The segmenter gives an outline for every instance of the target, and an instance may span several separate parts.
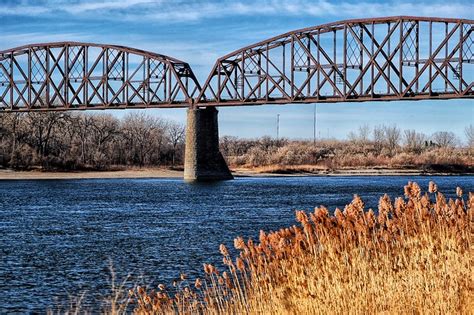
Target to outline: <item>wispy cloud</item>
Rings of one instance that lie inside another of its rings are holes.
[[[163,1],[155,0],[130,0],[126,1],[87,1],[71,4],[64,3],[64,7],[61,9],[72,14],[81,14],[89,12],[99,13],[102,11],[100,10],[107,11],[126,10],[149,5],[158,5]]]
[[[176,1],[168,0],[91,1],[87,0],[73,2],[62,0],[46,2],[42,5],[37,5],[35,1],[23,1],[18,4],[3,5],[0,15],[48,15],[63,13],[90,19],[124,19],[136,21],[148,20],[165,23],[180,22],[236,16],[284,16],[293,17],[297,16],[316,17],[361,17],[399,15],[443,16],[448,17],[472,17],[474,6],[471,2],[455,2],[447,3],[443,1],[418,2],[414,1],[365,2],[351,1],[338,2],[323,0],[312,1],[306,0],[264,0],[257,3],[249,0],[233,1],[222,1],[212,0],[188,2],[180,0]]]
[[[10,15],[17,16],[35,16],[43,14],[47,14],[51,13],[51,9],[50,8],[46,6],[24,5],[25,6],[17,5],[3,5],[0,11],[0,15],[6,16]]]
[[[2,44],[0,48],[11,48],[27,44],[40,43],[49,42],[72,41],[88,41],[92,38],[90,35],[83,33],[69,32],[48,34],[39,32],[17,32],[13,33],[1,33]]]

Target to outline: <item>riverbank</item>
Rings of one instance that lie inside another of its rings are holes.
[[[0,170],[0,180],[22,180],[57,179],[98,179],[121,178],[183,178],[183,172],[179,170],[151,168],[143,168],[141,169],[115,170],[116,171],[70,171],[66,172],[50,171],[41,171],[37,170],[27,171]]]
[[[270,167],[246,168],[236,168],[231,170],[235,177],[266,177],[299,176],[417,176],[424,175],[428,176],[439,175],[473,175],[472,171],[468,169],[465,171],[453,171],[446,168],[439,170],[428,168],[423,169],[419,168],[388,168],[384,167],[364,168],[347,168],[332,170],[324,169],[313,166],[288,166],[282,167],[268,166]],[[179,169],[153,168],[134,168],[130,169],[107,171],[43,171],[39,170],[23,171],[19,171],[8,169],[0,169],[0,180],[14,180],[67,179],[91,179],[136,178],[183,178],[183,171]]]
[[[335,169],[329,169],[321,166],[313,165],[273,165],[249,168],[232,168],[233,176],[384,176],[389,175],[393,176],[424,175],[474,175],[474,167],[467,165],[450,165],[432,164],[421,167],[411,166],[387,167],[389,166],[361,167],[347,167]]]

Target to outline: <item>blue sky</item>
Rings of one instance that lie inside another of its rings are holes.
[[[252,1],[248,0],[226,1],[209,0],[199,1],[145,0],[117,1],[113,0],[100,1],[94,0],[0,1],[0,50],[33,43],[57,41],[81,41],[124,45],[169,55],[188,62],[201,81],[205,80],[216,58],[241,47],[291,30],[343,19],[378,16],[409,15],[474,18],[474,6],[471,1],[368,1],[282,0]],[[464,127],[474,123],[474,100],[452,100],[444,101],[351,103],[347,104],[317,104],[317,130],[320,137],[344,138],[350,130],[355,130],[361,125],[397,124],[401,129],[415,129],[428,134],[440,130],[453,131],[464,141]],[[232,135],[244,137],[276,136],[276,116],[280,113],[280,136],[294,138],[313,138],[313,105],[282,105],[229,108],[221,108],[219,118],[221,135]],[[149,114],[185,122],[185,110],[171,110],[155,109],[149,110]],[[110,111],[115,115],[124,115],[124,111]]]

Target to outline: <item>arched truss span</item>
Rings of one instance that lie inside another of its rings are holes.
[[[189,107],[200,91],[200,86],[188,64],[175,58],[136,49],[120,46],[72,42],[52,43],[28,45],[0,52],[0,110],[24,111],[33,110],[95,109],[118,108],[173,107]]]
[[[473,98],[474,56],[473,20],[412,17],[397,17],[347,20],[289,32],[233,52],[217,60],[196,102],[198,106],[330,102],[385,100],[403,100],[465,98]]]

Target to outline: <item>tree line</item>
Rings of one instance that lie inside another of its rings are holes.
[[[395,125],[389,126],[383,125],[374,126],[372,131],[368,125],[359,126],[358,132],[349,132],[348,137],[349,141],[358,143],[367,144],[372,142],[377,148],[380,153],[385,148],[388,155],[392,155],[403,149],[414,153],[421,153],[422,151],[431,147],[448,148],[462,147],[464,144],[452,131],[439,131],[435,132],[430,136],[412,129],[402,130]],[[467,141],[467,147],[474,147],[474,126],[471,125],[465,128],[465,134]]]
[[[109,169],[134,166],[140,167],[151,166],[182,167],[184,155],[185,126],[176,122],[151,116],[144,112],[132,112],[119,119],[109,114],[57,112],[31,112],[29,113],[5,113],[0,115],[0,166],[21,169],[40,167],[44,169],[81,170],[90,169]],[[362,125],[357,131],[348,133],[347,140],[326,139],[317,141],[278,139],[263,137],[256,139],[242,139],[234,137],[222,137],[220,141],[221,151],[231,166],[292,165],[325,163],[329,166],[353,166],[380,165],[394,163],[427,163],[431,161],[446,163],[472,164],[472,153],[474,146],[474,127],[471,125],[465,128],[467,143],[462,143],[454,133],[449,131],[438,131],[429,136],[414,130],[402,130],[396,126],[381,125],[371,128],[367,125]]]
[[[221,150],[231,167],[254,167],[278,165],[318,165],[325,168],[334,169],[342,167],[364,167],[381,166],[394,167],[438,165],[447,165],[470,166],[474,165],[474,127],[471,125],[465,128],[467,143],[463,143],[452,131],[438,131],[429,136],[415,130],[402,130],[395,125],[381,125],[371,128],[366,124],[354,132],[349,133],[346,140],[326,139],[319,139],[315,141],[301,140],[275,139],[270,137],[264,137],[257,139],[240,139],[236,137],[221,137]]]
[[[106,114],[91,114],[60,112],[32,112],[28,113],[8,113],[0,115],[0,164],[4,166],[21,169],[37,166],[47,169],[108,169],[114,166],[139,166],[160,165],[173,166],[182,163],[185,131],[184,126],[175,122],[154,117],[141,112],[128,114],[122,119]]]

